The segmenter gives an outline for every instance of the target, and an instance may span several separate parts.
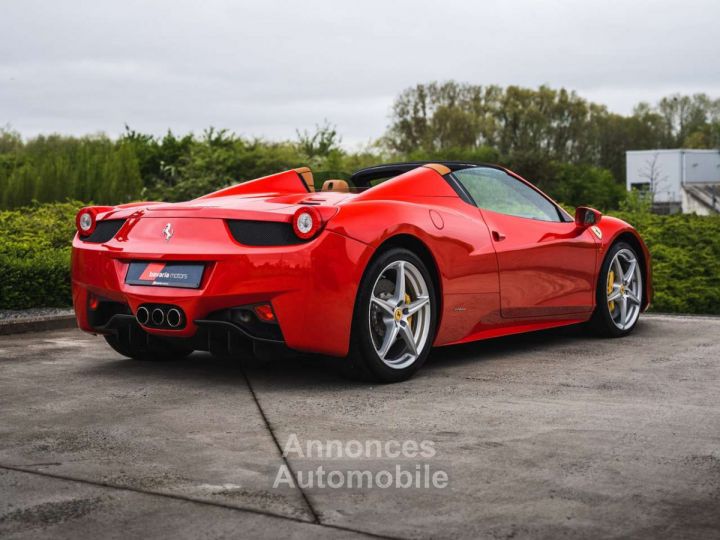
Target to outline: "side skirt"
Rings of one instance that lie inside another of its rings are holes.
[[[476,341],[493,338],[542,330],[584,323],[589,320],[590,315],[579,318],[539,322],[520,324],[515,324],[510,326],[496,327],[486,329],[473,333],[462,339],[440,345],[438,346],[445,346],[461,344]]]

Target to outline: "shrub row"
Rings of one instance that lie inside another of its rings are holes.
[[[38,307],[71,305],[70,284],[70,246],[74,231],[74,215],[82,203],[68,202],[48,204],[0,212],[0,309],[18,309]],[[653,258],[655,296],[653,306],[654,311],[705,314],[720,314],[720,216],[704,217],[692,215],[658,216],[641,209],[627,209],[616,214],[636,226],[648,244]]]
[[[59,307],[71,305],[70,274],[70,260],[71,244],[75,229],[74,221],[76,212],[83,204],[78,202],[46,204],[0,212],[0,309],[22,309],[36,307]]]
[[[663,312],[706,314],[720,314],[720,216],[675,215],[671,216],[663,216],[653,215],[646,212],[632,213],[619,212],[618,216],[634,225],[639,231],[650,249],[652,258],[654,291],[653,310]]]
[[[59,307],[71,305],[70,267],[70,253],[68,249],[62,250],[52,250],[45,253],[35,253],[28,257],[21,257],[0,255],[0,309],[23,309],[35,307]]]

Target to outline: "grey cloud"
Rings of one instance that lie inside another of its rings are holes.
[[[25,134],[54,131],[69,133],[120,132],[126,122],[135,128],[154,132],[200,130],[212,124],[247,134],[283,139],[326,118],[337,124],[347,143],[357,143],[383,134],[394,95],[417,82],[452,79],[477,83],[565,86],[621,112],[628,112],[634,103],[675,91],[720,93],[720,70],[716,69],[720,46],[716,33],[720,4],[714,1],[531,1],[378,1],[348,2],[321,0],[298,2],[258,1],[80,1],[47,2],[32,0],[5,0],[0,21],[0,125],[8,122]]]

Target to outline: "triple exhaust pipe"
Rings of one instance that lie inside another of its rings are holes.
[[[184,321],[184,314],[179,308],[171,306],[146,306],[144,305],[139,307],[136,313],[136,320],[143,326],[161,328],[165,327],[175,329],[180,328]]]

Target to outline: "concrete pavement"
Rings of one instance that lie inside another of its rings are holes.
[[[436,350],[415,379],[398,385],[370,386],[344,381],[320,358],[299,358],[257,367],[197,354],[181,362],[147,363],[122,359],[99,338],[68,330],[0,337],[0,534],[4,537],[86,537],[136,535],[181,538],[237,536],[256,537],[415,537],[553,538],[562,537],[707,538],[720,533],[720,319],[647,315],[632,336],[619,340],[599,340],[573,328]],[[375,475],[399,466],[410,472],[426,466],[449,474],[447,488],[349,488],[273,486],[281,467],[307,476],[321,467],[339,474],[361,469]],[[282,456],[280,450],[295,440],[301,443],[339,441],[349,453],[351,442],[431,441],[433,456]]]

